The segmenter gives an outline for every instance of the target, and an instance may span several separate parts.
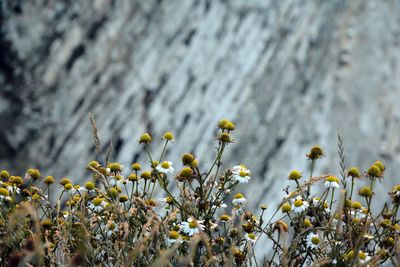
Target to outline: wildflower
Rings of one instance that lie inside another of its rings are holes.
[[[292,208],[291,204],[288,202],[287,202],[283,204],[281,208],[281,211],[285,213],[287,213],[291,212]]]
[[[235,205],[245,204],[247,201],[244,196],[240,193],[238,193],[234,196],[234,200],[233,198],[232,203]]]
[[[117,224],[115,222],[111,221],[107,223],[108,224],[102,227],[106,232],[107,236],[112,236],[113,234],[117,234],[119,232],[119,228]]]
[[[218,121],[218,128],[223,129],[224,129],[225,124],[228,122],[231,122],[227,119],[222,119]]]
[[[392,190],[392,194],[397,197],[400,197],[400,185],[395,185],[397,186],[394,186]]]
[[[240,165],[238,166],[234,166],[233,169],[233,179],[238,182],[241,183],[247,183],[249,182],[251,178],[250,177],[250,172],[244,165]]]
[[[86,182],[85,185],[85,189],[88,190],[94,190],[95,188],[95,184],[93,182],[89,181],[90,182]]]
[[[147,180],[151,178],[151,172],[149,171],[145,171],[143,172],[142,172],[140,176],[142,176],[140,177],[144,179]]]
[[[138,181],[138,178],[136,174],[133,173],[128,176],[128,181],[132,182],[137,181]]]
[[[164,204],[172,205],[174,203],[173,200],[170,196],[167,196],[167,197],[159,199],[160,205],[166,205]]]
[[[189,218],[187,222],[182,222],[181,225],[181,230],[189,236],[193,236],[193,235],[198,233],[203,230],[204,230],[205,226],[202,223],[204,222],[201,220],[197,220],[193,218]]]
[[[139,140],[139,144],[144,143],[148,144],[151,143],[152,139],[149,133],[145,133],[141,135]]]
[[[182,238],[181,240],[179,233],[177,231],[171,230],[169,233],[169,237],[167,241],[168,241],[169,244],[174,244],[178,242],[178,243],[182,242]]]
[[[95,212],[101,212],[106,204],[106,203],[103,198],[99,197],[97,197],[93,199],[89,205],[89,209],[93,210]]]
[[[356,201],[352,202],[351,206],[352,208],[357,210],[362,208],[361,203]]]
[[[44,179],[44,183],[48,185],[53,184],[55,181],[53,177],[54,176],[48,176]]]
[[[41,223],[42,227],[46,229],[49,229],[52,225],[52,221],[49,219],[44,219]]]
[[[91,167],[87,169],[91,170],[89,169],[92,168],[96,169],[100,167],[101,166],[98,161],[93,160],[88,163],[88,167]]]
[[[123,203],[124,202],[128,201],[128,199],[129,199],[127,195],[122,195],[119,197],[119,201]]]
[[[74,186],[70,183],[66,183],[68,184],[64,185],[64,190],[68,191],[72,189],[73,187]]]
[[[156,170],[161,173],[168,174],[166,173],[171,173],[175,170],[174,169],[172,166],[172,162],[170,161],[165,161],[163,162],[156,167]]]
[[[222,215],[218,218],[223,222],[228,222],[230,219],[231,218],[227,215]]]
[[[117,188],[113,187],[111,188],[109,188],[108,191],[108,195],[112,198],[116,198],[118,194],[119,193]]]
[[[257,238],[257,236],[256,236],[252,233],[248,233],[245,235],[245,239],[248,241],[249,241],[254,244],[256,242]]]
[[[303,224],[304,227],[308,228],[312,226],[312,224],[310,220],[308,219],[304,219]]]
[[[360,188],[359,193],[360,196],[367,197],[372,197],[373,193],[371,188],[367,186],[363,186],[365,187]]]
[[[321,241],[319,237],[319,236],[314,233],[310,233],[307,237],[307,246],[312,249],[318,248],[320,245]]]
[[[314,146],[313,148],[312,146],[310,153],[305,155],[309,158],[309,159],[314,160],[318,159],[324,156],[324,153],[321,147],[319,146]]]
[[[372,165],[367,171],[368,176],[370,176],[372,178],[376,177],[380,177],[382,172],[380,168],[377,166],[376,165]]]
[[[11,199],[11,197],[9,195],[9,191],[5,188],[0,188],[0,200],[5,200],[10,201]]]
[[[192,163],[195,159],[193,155],[189,153],[185,153],[182,157],[181,160],[184,166],[185,165],[191,165]]]
[[[122,171],[124,166],[117,162],[112,162],[114,163],[109,163],[107,166],[107,168],[109,168],[111,172],[120,172]]]
[[[380,161],[376,161],[372,164],[376,166],[380,169],[381,173],[382,172],[386,169],[385,168],[384,164]]]
[[[8,171],[6,170],[2,170],[0,173],[0,180],[7,179],[11,176],[10,175]]]
[[[302,173],[301,172],[297,170],[292,170],[294,171],[291,171],[288,177],[289,180],[297,180],[301,178],[302,177]]]
[[[188,167],[184,167],[179,173],[177,177],[178,180],[182,180],[182,181],[186,180],[186,179],[191,177],[193,175],[193,171],[192,169]]]
[[[371,258],[368,253],[362,252],[364,251],[359,251],[359,252],[358,256],[361,264],[363,264],[368,263],[371,259]]]
[[[339,179],[337,177],[333,176],[328,176],[326,179],[324,186],[327,188],[339,188]]]
[[[28,169],[27,173],[32,179],[36,180],[40,178],[41,174],[39,170],[35,169]]]
[[[68,178],[62,178],[59,183],[60,183],[60,185],[64,186],[68,183],[71,183],[71,180]]]
[[[19,186],[23,184],[23,179],[19,176],[11,176],[9,179],[9,181],[11,184],[15,186]]]
[[[134,163],[131,165],[131,169],[136,171],[140,171],[142,169],[140,164],[138,163]]]
[[[293,203],[293,207],[292,208],[295,213],[300,213],[304,211],[308,208],[309,205],[308,202],[304,201],[300,198],[296,198]]]
[[[162,137],[163,140],[168,140],[166,141],[174,142],[174,136],[171,132],[167,131],[167,133],[166,131]]]
[[[353,167],[352,167],[347,171],[347,175],[350,177],[356,178],[360,178],[360,173],[358,169],[359,168]]]
[[[231,143],[233,142],[229,134],[225,132],[223,134],[222,132],[218,138],[218,140],[224,143]]]

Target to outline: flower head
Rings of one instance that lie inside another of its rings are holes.
[[[297,170],[292,170],[294,171],[291,171],[288,177],[289,180],[297,180],[301,178],[302,177],[302,173],[301,172]]]
[[[189,236],[191,236],[198,233],[203,230],[204,230],[205,226],[202,223],[204,222],[201,220],[197,220],[193,218],[189,218],[186,222],[182,222],[181,225],[181,230],[186,234]]]
[[[234,196],[234,200],[233,198],[232,202],[234,205],[238,205],[246,203],[247,201],[244,196],[240,193],[238,193]]]
[[[166,173],[171,173],[175,170],[174,169],[172,166],[172,162],[170,161],[165,161],[161,163],[162,164],[157,165],[156,170],[161,173],[168,174]]]
[[[339,188],[339,179],[337,177],[333,176],[328,176],[326,179],[324,186],[327,188]]]
[[[167,141],[174,142],[174,136],[171,132],[167,131],[167,133],[166,131],[162,137],[162,139]]]
[[[309,206],[308,202],[306,201],[304,201],[299,197],[294,200],[292,208],[295,213],[300,213],[306,210]]]
[[[243,165],[233,166],[232,176],[234,180],[240,183],[248,183],[250,180],[250,171]]]
[[[320,245],[321,241],[318,235],[314,233],[310,233],[307,237],[307,246],[312,249],[318,248]]]
[[[314,160],[318,159],[324,156],[324,153],[321,147],[319,146],[316,146],[312,147],[309,154],[306,154],[306,155],[309,159]]]
[[[257,238],[258,237],[254,234],[252,233],[248,233],[245,235],[245,239],[248,241],[249,241],[254,244],[256,242]]]
[[[356,178],[360,178],[360,176],[361,176],[359,171],[358,168],[354,167],[352,167],[347,171],[347,175],[350,177]]]

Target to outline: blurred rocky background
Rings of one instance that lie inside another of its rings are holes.
[[[41,0],[2,0],[0,16],[0,168],[7,168],[20,175],[29,167],[39,168],[44,175],[53,175],[57,178],[70,177],[75,181],[87,180],[86,163],[98,157],[93,144],[88,111],[94,114],[104,152],[113,144],[113,160],[129,165],[136,160],[142,163],[148,161],[137,141],[141,133],[149,131],[157,141],[152,144],[153,153],[161,152],[161,140],[157,139],[168,129],[176,133],[176,141],[168,150],[167,158],[173,161],[176,169],[180,167],[179,156],[185,152],[194,152],[202,164],[210,163],[215,155],[216,122],[223,117],[233,120],[238,128],[233,134],[236,142],[229,146],[223,160],[227,168],[242,162],[252,170],[251,184],[241,187],[253,207],[282,195],[281,188],[287,184],[285,178],[293,168],[307,172],[306,154],[312,145],[322,145],[327,155],[317,165],[317,174],[329,172],[339,175],[337,148],[338,128],[344,140],[347,166],[354,165],[364,170],[377,159],[383,160],[388,167],[379,196],[383,200],[387,199],[386,191],[398,181],[400,152],[400,0],[371,1],[361,0],[300,1],[294,0],[231,0],[170,0],[121,0],[63,1]]]

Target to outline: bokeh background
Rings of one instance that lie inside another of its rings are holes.
[[[263,203],[273,206],[288,183],[285,178],[292,169],[308,170],[305,155],[312,145],[322,145],[327,155],[317,165],[317,174],[330,173],[339,175],[337,148],[337,132],[341,132],[344,141],[347,166],[354,165],[363,170],[379,158],[389,167],[377,194],[381,201],[388,199],[386,191],[399,180],[400,146],[400,1],[340,0],[318,1],[274,0],[214,0],[114,0],[70,1],[34,0],[2,0],[0,16],[0,168],[8,168],[15,174],[23,175],[28,167],[39,168],[44,175],[53,175],[57,178],[69,177],[78,182],[87,180],[86,163],[97,157],[93,142],[88,112],[94,113],[104,153],[113,142],[113,160],[129,165],[136,160],[144,164],[147,159],[137,141],[141,133],[149,131],[156,140],[152,145],[152,151],[159,154],[162,142],[158,137],[168,130],[175,132],[176,141],[167,151],[167,158],[173,162],[176,169],[180,167],[179,157],[185,152],[194,152],[203,166],[211,162],[215,155],[216,122],[222,118],[231,119],[238,125],[233,135],[236,142],[229,146],[223,159],[225,168],[244,162],[252,172],[252,183],[240,188],[253,207]]]

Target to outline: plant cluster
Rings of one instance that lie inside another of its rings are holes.
[[[134,163],[128,168],[117,162],[109,162],[110,154],[105,161],[90,161],[87,166],[89,177],[84,184],[78,185],[68,178],[56,179],[51,176],[43,176],[38,169],[29,169],[23,177],[11,175],[6,170],[0,171],[0,265],[15,266],[19,264],[87,266],[244,266],[376,266],[385,262],[399,265],[400,231],[398,212],[400,201],[400,185],[395,185],[390,193],[391,203],[387,203],[377,212],[373,212],[374,192],[385,171],[385,166],[380,160],[373,163],[364,174],[355,167],[346,169],[342,141],[339,135],[340,178],[331,174],[314,176],[315,165],[325,156],[322,147],[314,146],[307,155],[310,167],[308,175],[298,170],[291,171],[287,177],[292,186],[284,189],[286,196],[274,209],[263,205],[256,211],[248,210],[246,197],[237,190],[238,185],[250,183],[253,178],[249,169],[243,163],[223,171],[222,159],[228,145],[233,143],[232,133],[236,127],[231,121],[224,119],[218,122],[216,156],[208,168],[201,170],[198,157],[190,153],[182,155],[181,162],[175,164],[165,159],[166,151],[175,140],[171,131],[162,135],[163,145],[162,154],[156,157],[151,153],[152,136],[146,132],[138,140],[149,160],[145,164]],[[272,246],[268,252],[256,247],[261,237]],[[94,138],[97,149],[101,151],[96,127],[92,118]],[[162,200],[155,197],[157,192],[163,194]]]

